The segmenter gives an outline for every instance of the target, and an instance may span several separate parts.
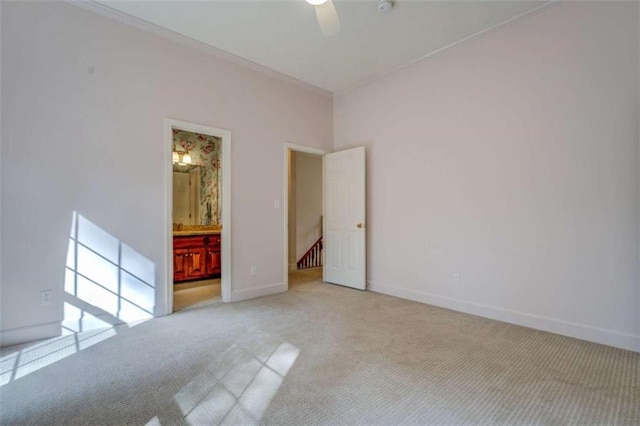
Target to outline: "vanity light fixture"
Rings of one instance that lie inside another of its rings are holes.
[[[192,162],[191,156],[190,155],[187,150],[187,152],[182,156],[182,163],[185,164],[191,164]]]
[[[188,150],[186,147],[184,153],[176,151],[175,143],[174,145],[172,155],[172,161],[174,164],[183,165],[188,165],[192,164],[192,159],[189,153],[188,154]]]

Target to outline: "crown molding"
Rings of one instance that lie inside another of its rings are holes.
[[[549,7],[557,5],[565,0],[545,0],[545,2],[514,16],[483,29],[463,38],[437,49],[422,56],[378,74],[343,89],[334,92],[334,96],[339,96],[360,88],[401,70],[410,67],[415,64],[456,46],[481,36],[488,32],[490,32],[539,12]]]
[[[333,98],[333,93],[329,91],[295,78],[283,73],[215,47],[200,41],[141,19],[132,16],[120,11],[116,10],[94,0],[64,0],[69,4],[71,4],[119,22],[202,52],[252,70],[272,78],[289,83],[319,95],[329,98]]]

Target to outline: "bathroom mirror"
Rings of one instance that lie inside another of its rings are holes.
[[[192,164],[184,165],[173,163],[173,223],[191,226],[216,227],[221,224],[221,211],[220,198],[221,184],[220,153],[221,139],[213,136],[173,129],[173,143],[172,150],[178,150],[189,153]]]
[[[187,225],[200,225],[201,220],[200,207],[200,167],[196,166],[179,166],[174,163],[173,170],[173,223]]]

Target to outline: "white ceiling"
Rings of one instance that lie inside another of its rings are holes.
[[[333,0],[340,20],[341,32],[333,37],[324,37],[317,24],[314,7],[301,0],[122,1],[98,0],[102,4],[136,18],[159,26],[274,70],[330,92],[338,92],[346,90],[480,32],[510,20],[542,5],[547,1],[491,1],[481,0],[451,1],[395,0],[393,10],[386,15],[378,11],[377,0]]]

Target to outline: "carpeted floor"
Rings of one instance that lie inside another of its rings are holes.
[[[221,281],[218,277],[217,279],[206,280],[175,284],[174,285],[173,313],[183,309],[206,301],[221,300]]]
[[[132,327],[119,326],[112,330],[72,336],[73,343],[56,340],[2,350],[5,384],[0,389],[0,424],[180,425],[185,424],[359,424],[640,424],[640,354],[476,317],[378,294],[321,283],[316,271],[295,273],[288,293],[232,304],[214,303],[200,304],[167,317],[150,320]],[[36,369],[33,363],[59,351],[58,360]]]

